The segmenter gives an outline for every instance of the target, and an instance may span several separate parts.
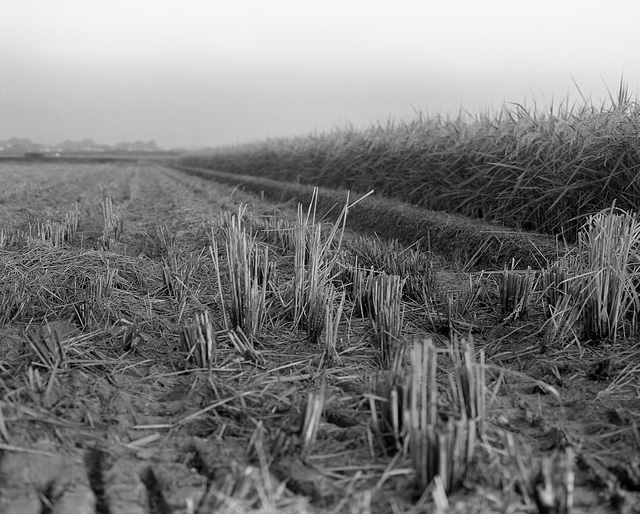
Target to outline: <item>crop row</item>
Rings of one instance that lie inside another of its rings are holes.
[[[374,189],[377,193],[433,210],[446,211],[503,223],[510,227],[563,236],[570,241],[574,241],[587,216],[613,205],[637,212],[640,202],[638,134],[640,130],[640,111],[622,83],[617,97],[599,107],[586,100],[581,104],[550,106],[546,111],[517,104],[506,105],[498,112],[472,116],[465,112],[453,117],[419,115],[411,121],[379,123],[363,130],[349,127],[298,137],[269,139],[265,141],[219,148],[210,152],[187,155],[180,160],[183,165],[335,188],[344,188],[363,193]]]

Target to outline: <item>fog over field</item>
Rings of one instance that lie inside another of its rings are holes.
[[[0,141],[19,136],[47,145],[89,137],[102,144],[153,139],[163,148],[215,146],[328,129],[348,123],[364,128],[372,122],[413,117],[415,112],[456,114],[461,107],[475,113],[510,102],[560,103],[568,94],[571,102],[580,100],[580,91],[598,105],[617,90],[622,76],[633,94],[638,90],[639,79],[637,22],[640,6],[635,0],[582,1],[438,0],[431,1],[329,0],[312,2],[296,0],[189,0],[90,1],[86,0],[9,0],[0,6]]]

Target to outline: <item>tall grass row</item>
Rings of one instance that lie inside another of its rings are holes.
[[[502,222],[508,226],[559,235],[574,241],[586,216],[610,206],[614,200],[620,208],[631,210],[640,210],[640,151],[637,143],[640,130],[640,109],[622,84],[617,97],[599,107],[586,99],[580,104],[564,102],[541,109],[536,105],[510,104],[495,112],[473,115],[463,112],[454,117],[420,115],[409,121],[379,123],[362,130],[351,126],[299,137],[269,139],[264,141],[220,148],[210,152],[184,156],[180,162],[185,165],[337,188],[347,188],[359,193],[375,189],[378,193],[426,208],[457,213]]]

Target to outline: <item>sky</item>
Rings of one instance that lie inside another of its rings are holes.
[[[472,113],[498,109],[506,102],[543,105],[580,101],[581,93],[599,106],[623,79],[634,97],[640,83],[640,3],[636,0],[73,0],[2,0],[0,7],[0,140],[23,136],[43,145],[90,138],[102,144],[153,139],[162,148],[220,146],[327,131],[348,124],[362,129],[378,122],[410,120],[417,115],[456,115],[462,108]]]

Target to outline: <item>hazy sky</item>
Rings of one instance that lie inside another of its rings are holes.
[[[462,107],[471,111],[501,106],[504,101],[559,100],[563,98],[580,99],[572,79],[598,104],[607,96],[605,84],[615,93],[623,75],[635,96],[640,80],[639,0],[244,0],[2,0],[0,6],[0,140],[21,136],[46,144],[92,137],[98,143],[155,139],[161,147],[218,145],[313,132],[349,123],[362,128],[376,121],[411,118],[415,112],[454,114]]]

